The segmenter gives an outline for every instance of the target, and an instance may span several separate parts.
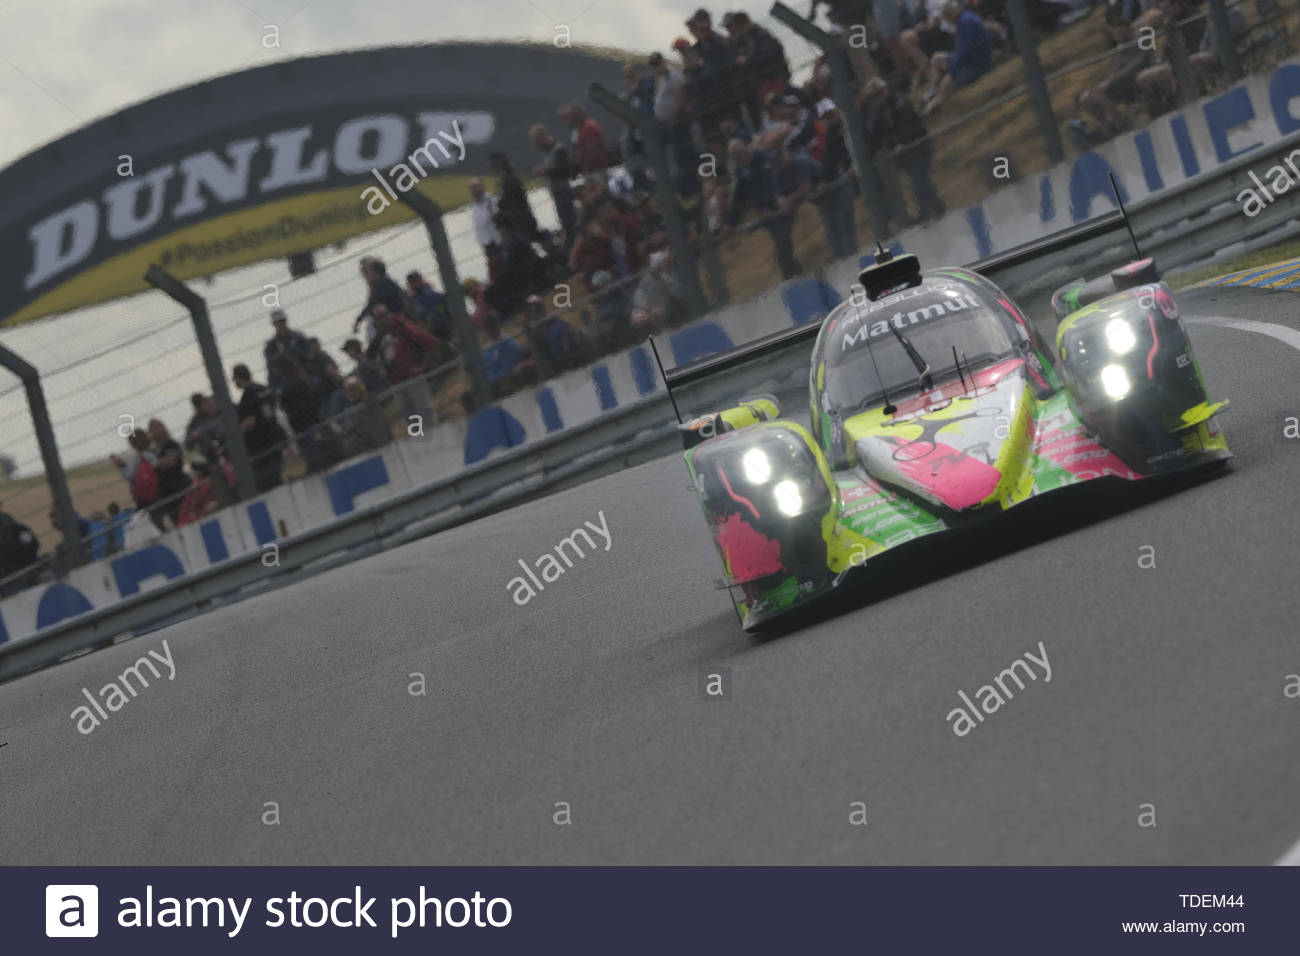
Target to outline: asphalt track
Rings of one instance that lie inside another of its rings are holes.
[[[0,862],[8,864],[660,864],[821,863],[844,864],[1270,864],[1300,837],[1300,701],[1284,697],[1286,675],[1300,672],[1296,612],[1299,445],[1279,443],[1281,413],[1300,410],[1300,351],[1259,332],[1189,325],[1211,391],[1233,402],[1222,423],[1237,458],[1224,475],[1179,489],[1121,486],[1096,496],[1083,489],[1036,502],[943,552],[929,547],[868,569],[848,599],[790,633],[755,638],[740,632],[725,594],[711,587],[720,570],[676,455],[538,501],[0,686]],[[166,639],[176,665],[175,681],[155,683],[85,737],[69,719],[85,686],[93,691]],[[1031,684],[964,738],[950,730],[948,711],[1041,640],[1051,660],[1052,682]],[[512,603],[507,580],[601,510],[612,534],[612,548],[588,556],[522,608]],[[1224,315],[1300,328],[1294,294],[1211,288],[1181,295],[1184,313],[1205,323]],[[731,699],[701,699],[700,671],[730,668]],[[1141,546],[1154,547],[1156,569],[1138,569]],[[427,677],[427,696],[408,693],[416,672]],[[866,826],[850,823],[856,800],[865,805]],[[269,802],[279,806],[279,824],[263,823]]]

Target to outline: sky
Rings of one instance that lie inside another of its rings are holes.
[[[641,53],[668,49],[674,37],[688,35],[683,21],[700,5],[697,0],[143,0],[0,0],[0,167],[82,125],[172,89],[278,60],[367,47],[464,39],[551,41],[565,31],[573,43],[617,47]],[[151,293],[0,331],[0,341],[40,369],[65,466],[101,459],[123,447],[116,428],[125,413],[144,421],[157,414],[177,433],[189,418],[188,394],[209,390],[186,315],[160,293]],[[265,283],[277,283],[293,325],[320,337],[329,350],[351,335],[351,323],[366,295],[355,270],[355,257],[373,248],[398,275],[414,268],[436,274],[423,230],[409,227],[354,238],[344,254],[324,250],[317,256],[318,274],[290,284],[285,264],[278,260],[227,273],[195,288],[208,299],[225,367],[243,361],[261,370],[261,344],[271,331],[258,294]],[[42,471],[23,393],[17,382],[0,370],[0,453],[17,461],[20,476]],[[483,263],[464,214],[452,214],[447,223],[462,275],[483,275]],[[764,23],[771,1],[735,0],[710,9],[717,23],[725,10],[743,9]],[[554,219],[549,200],[537,195],[533,205],[544,225]],[[806,14],[807,0],[791,4]]]

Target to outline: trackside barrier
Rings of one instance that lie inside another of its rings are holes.
[[[590,476],[676,443],[655,435],[672,417],[646,347],[641,345],[481,410],[471,420],[438,426],[426,439],[409,440],[221,512],[197,526],[170,532],[146,548],[77,569],[66,582],[35,588],[0,602],[0,679],[178,614],[210,606],[212,600],[347,554],[368,553]],[[941,224],[904,231],[892,247],[918,253],[925,265],[971,260],[1033,313],[1052,289],[1077,276],[1096,276],[1133,257],[1124,226],[1114,211],[1089,220],[1091,208],[1113,209],[1107,172],[1115,171],[1144,254],[1154,255],[1163,269],[1185,265],[1216,252],[1260,246],[1300,232],[1300,185],[1269,194],[1250,216],[1241,198],[1271,179],[1270,170],[1300,148],[1300,119],[1292,115],[1292,103],[1300,100],[1300,58],[1201,102],[1029,180],[1004,188],[975,207],[951,213]],[[769,334],[816,322],[841,301],[868,256],[834,263],[819,275],[790,280],[745,303],[732,305],[663,336],[665,364],[678,368]],[[812,341],[804,337],[755,366],[768,374],[796,374]],[[700,391],[685,399],[697,412],[732,400],[741,390],[734,369],[723,387],[700,382]],[[279,548],[279,568],[266,568],[261,560],[270,543]],[[1055,235],[1025,244],[1049,230]]]

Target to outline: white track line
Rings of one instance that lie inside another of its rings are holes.
[[[1283,856],[1276,861],[1275,866],[1300,866],[1300,841],[1297,841]]]
[[[1191,323],[1210,326],[1221,326],[1259,333],[1272,337],[1300,351],[1300,331],[1283,325],[1223,317],[1204,317],[1185,320]],[[1300,866],[1300,840],[1298,840],[1273,864],[1277,866]]]
[[[1188,323],[1217,327],[1227,327],[1267,335],[1300,351],[1300,330],[1274,323],[1267,323],[1226,317],[1206,316],[1208,317],[1186,319]]]

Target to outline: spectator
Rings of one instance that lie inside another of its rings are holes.
[[[770,84],[787,85],[792,75],[782,45],[769,31],[755,23],[742,10],[726,15],[724,22],[733,52],[739,88],[750,115],[751,122],[758,123],[760,115],[759,89]]]
[[[189,452],[211,460],[219,458],[224,452],[224,430],[215,400],[210,396],[195,393],[190,397],[194,413],[186,427],[184,449]]]
[[[536,124],[529,131],[531,141],[545,156],[545,161],[535,167],[535,174],[546,178],[550,194],[556,209],[558,219],[564,234],[565,249],[573,243],[577,229],[577,217],[574,193],[571,182],[575,171],[568,152],[562,143],[557,142],[549,130],[544,125]]]
[[[16,593],[35,583],[36,570],[35,566],[39,552],[39,541],[30,528],[0,509],[0,597],[6,597]]]
[[[765,120],[762,131],[773,139],[775,130],[781,130],[780,141],[786,148],[795,151],[807,151],[820,162],[824,134],[816,122],[815,109],[808,109],[798,97],[792,93],[779,94],[771,92],[765,105]]]
[[[268,491],[282,484],[282,461],[283,445],[288,441],[284,431],[276,421],[274,395],[264,386],[254,382],[246,365],[238,364],[232,370],[232,381],[241,391],[237,414],[247,450],[252,462],[256,490],[260,492]]]
[[[502,323],[498,317],[491,316],[484,327],[490,344],[482,349],[483,363],[494,395],[499,398],[512,393],[524,385],[535,384],[538,378],[536,365],[531,355],[512,338],[502,336]]]
[[[346,404],[339,420],[344,457],[352,457],[377,450],[391,441],[392,437],[383,408],[367,390],[362,381],[357,376],[349,376],[341,382]]]
[[[876,27],[876,36],[904,85],[916,85],[924,82],[931,63],[918,46],[903,40],[904,28],[911,26],[909,15],[903,0],[873,0],[872,16]]]
[[[406,275],[407,291],[416,315],[411,316],[426,326],[442,341],[447,342],[454,339],[454,324],[446,296],[432,287],[419,271],[413,270]]]
[[[695,41],[693,49],[699,60],[697,79],[698,97],[695,102],[696,113],[706,131],[715,130],[717,122],[722,116],[732,114],[741,99],[736,85],[734,51],[728,40],[713,28],[711,16],[706,9],[700,8],[685,23]]]
[[[525,323],[531,348],[540,363],[545,359],[544,373],[550,375],[581,367],[594,358],[590,344],[585,335],[556,314],[548,313],[545,302],[539,296],[530,296],[525,307]]]
[[[859,250],[854,211],[854,182],[852,161],[838,110],[832,101],[827,100],[818,105],[819,121],[824,124],[825,136],[820,162],[819,177],[822,183],[813,191],[812,200],[822,218],[833,257],[837,259],[855,255]]]
[[[176,525],[183,497],[191,482],[184,470],[183,452],[179,443],[174,440],[163,422],[156,418],[149,421],[147,428],[155,461],[154,466],[157,473],[158,490],[157,495],[159,513],[171,519],[172,525]]]
[[[946,213],[946,207],[939,195],[931,177],[932,149],[927,130],[922,119],[906,98],[877,77],[866,83],[859,99],[869,154],[873,155],[882,150],[896,150],[897,164],[905,169],[912,183],[917,206],[918,220],[925,221],[940,218]]]
[[[113,554],[125,549],[125,529],[131,518],[132,513],[129,508],[124,512],[116,502],[111,502],[107,509],[108,518],[107,522],[109,529],[109,553]]]
[[[585,211],[583,228],[572,250],[569,265],[572,273],[583,275],[589,287],[596,271],[613,271],[615,267],[612,244],[599,217],[596,207]]]
[[[387,275],[385,263],[380,258],[367,256],[362,259],[360,265],[361,274],[367,285],[369,293],[366,305],[354,321],[353,330],[354,334],[358,331],[362,321],[367,319],[367,343],[374,343],[377,329],[373,318],[375,305],[383,304],[390,312],[404,314],[408,311],[409,305],[400,287]]]
[[[642,270],[642,231],[640,222],[635,214],[612,196],[608,196],[595,207],[596,218],[608,243],[614,270],[621,279]]]
[[[607,270],[600,270],[593,275],[590,284],[592,291],[596,314],[595,318],[600,351],[604,353],[632,343],[633,339],[630,320],[631,302],[627,284],[615,282],[613,274]]]
[[[625,88],[619,97],[637,112],[647,116],[654,116],[655,81],[653,76],[644,76],[638,63],[630,61],[624,65]],[[623,132],[621,142],[624,165],[631,175],[635,190],[649,191],[651,184],[648,175],[648,159],[641,133],[635,125],[628,125]]]
[[[601,124],[594,118],[587,115],[576,102],[563,105],[557,111],[557,116],[571,129],[571,143],[573,160],[579,170],[585,174],[602,173],[612,164]]]
[[[332,369],[337,372],[337,365],[331,357],[324,352],[322,344],[318,337],[312,337],[308,339],[310,349],[307,361],[303,365],[303,369],[314,388],[323,388],[328,372]]]
[[[88,541],[91,560],[100,560],[107,557],[114,552],[112,531],[108,518],[103,511],[94,511],[88,517],[89,537]]]
[[[279,388],[280,384],[271,369],[274,359],[280,355],[289,355],[297,361],[305,363],[309,360],[311,351],[309,341],[305,334],[290,328],[286,313],[281,309],[276,309],[270,313],[274,331],[272,336],[264,345],[263,354],[268,370],[268,386],[274,390]]]
[[[538,238],[540,234],[537,222],[530,207],[524,187],[504,154],[498,152],[492,154],[489,158],[490,165],[499,182],[498,214],[493,221],[500,233],[501,216],[507,217],[521,234],[530,242]],[[505,237],[502,233],[502,243],[504,247]]]
[[[468,189],[471,197],[470,212],[477,243],[488,255],[492,247],[500,245],[500,239],[494,221],[499,209],[499,201],[496,196],[487,192],[481,179],[477,177],[468,179]]]
[[[353,360],[354,365],[349,375],[357,378],[363,383],[369,394],[377,398],[381,397],[387,392],[389,385],[387,373],[380,361],[365,354],[359,340],[354,338],[346,341],[341,350]]]
[[[1188,58],[1200,81],[1202,89],[1208,89],[1223,66],[1220,60],[1214,20],[1207,16],[1182,26],[1184,43],[1189,50],[1194,50]],[[1150,104],[1149,113],[1153,116],[1163,112],[1162,108],[1176,104],[1180,97],[1180,89],[1172,64],[1167,60],[1143,71],[1137,75],[1137,83],[1147,92]],[[1238,5],[1225,8],[1233,46],[1238,46],[1249,33],[1250,28]],[[1179,3],[1163,0],[1160,5],[1164,13],[1164,22],[1176,22],[1190,12]]]
[[[914,84],[924,80],[930,60],[936,53],[951,53],[955,47],[955,26],[943,18],[942,11],[948,0],[924,0],[925,19],[912,28],[904,30],[900,36],[900,42],[907,51],[910,60],[915,61],[918,56],[925,60],[925,70],[919,75],[912,75]]]
[[[462,290],[465,296],[474,305],[470,315],[471,320],[476,329],[481,330],[491,307],[487,301],[485,288],[479,280],[471,277],[462,280]]]
[[[190,465],[193,481],[182,503],[177,520],[177,527],[182,527],[198,521],[218,511],[221,506],[221,499],[216,490],[215,481],[222,481],[232,487],[235,483],[234,471],[229,462],[225,462],[221,465],[222,471],[220,477],[214,480],[212,464],[201,458],[194,458]]]
[[[783,279],[793,278],[802,272],[802,267],[795,256],[793,245],[793,216],[777,210],[776,177],[770,161],[762,151],[752,148],[739,140],[733,140],[728,147],[735,180],[725,220],[727,227],[731,229],[738,225],[741,217],[752,208],[761,214],[776,211],[776,215],[765,215],[762,223],[772,238],[777,260]]]
[[[377,304],[374,315],[381,342],[380,350],[390,383],[397,388],[394,395],[403,426],[408,427],[416,415],[420,424],[431,425],[434,421],[431,396],[425,374],[429,370],[431,355],[440,348],[436,337],[400,314],[391,312],[384,306]]]
[[[649,255],[649,268],[636,287],[632,300],[631,326],[639,333],[652,334],[679,323],[686,315],[686,304],[677,279],[672,270],[669,250],[657,250]]]
[[[155,467],[150,438],[146,432],[136,428],[128,438],[130,450],[126,458],[114,454],[109,457],[127,483],[138,509],[147,509],[156,502],[158,494],[158,475]],[[159,529],[163,528],[160,516],[155,511],[149,511],[149,517]]]
[[[932,95],[924,109],[924,115],[929,115],[941,105],[952,91],[970,85],[992,68],[992,45],[989,31],[978,15],[968,8],[964,8],[955,0],[948,0],[943,9],[942,18],[956,29],[953,53],[936,53],[931,62],[931,86],[926,95]]]
[[[325,452],[318,429],[321,419],[322,394],[312,385],[300,365],[287,356],[281,356],[277,361],[277,377],[283,384],[277,396],[279,406],[284,412],[303,458],[307,464],[309,473],[318,472],[329,465],[328,456]],[[382,305],[376,305],[376,312],[387,309]]]
[[[502,254],[503,262],[500,276],[485,292],[485,300],[501,316],[509,317],[521,309],[527,296],[532,293],[546,287],[545,264],[534,248],[531,241],[506,213],[498,215],[497,225],[503,236]]]
[[[666,128],[666,138],[674,164],[675,190],[685,198],[698,193],[697,160],[691,129],[691,112],[688,100],[686,78],[681,70],[671,66],[661,54],[657,52],[650,56],[649,64],[655,79],[654,115]]]

